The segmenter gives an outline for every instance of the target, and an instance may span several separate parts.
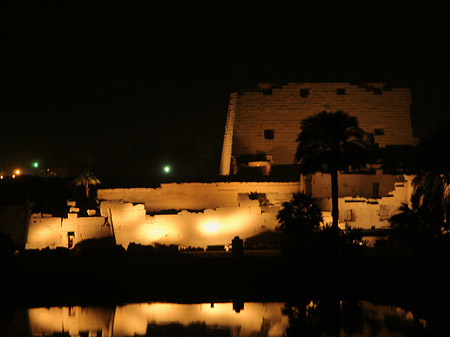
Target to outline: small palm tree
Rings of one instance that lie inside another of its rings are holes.
[[[86,169],[78,176],[74,179],[74,184],[77,186],[84,186],[85,188],[86,198],[89,198],[89,194],[90,186],[101,184],[100,180],[96,177],[94,173],[90,169]]]
[[[301,121],[301,131],[297,138],[298,146],[295,155],[295,160],[300,166],[301,173],[306,174],[318,172],[328,172],[331,176],[332,218],[333,216],[332,228],[337,232],[339,215],[338,206],[338,170],[346,170],[350,167],[355,168],[361,167],[367,161],[367,149],[370,144],[369,139],[366,134],[358,125],[357,119],[341,111],[331,112],[323,111]]]
[[[423,218],[423,212],[418,208],[416,203],[413,204],[411,209],[407,204],[402,204],[398,213],[394,215],[389,219],[392,229],[391,238],[395,244],[405,246],[417,244],[424,239],[424,235],[428,233],[426,224]]]
[[[289,249],[291,250],[301,248],[303,242],[311,239],[313,233],[318,231],[322,221],[321,208],[317,205],[316,200],[309,195],[302,193],[295,193],[291,201],[282,203],[282,208],[278,213],[277,218],[280,224],[280,228],[283,232]]]

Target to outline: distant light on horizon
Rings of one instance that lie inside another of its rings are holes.
[[[32,165],[34,168],[38,168],[39,167],[39,163],[37,162],[33,162]]]
[[[21,169],[17,169],[14,171],[15,175],[19,175],[21,171],[19,170]]]
[[[171,169],[171,167],[167,165],[163,167],[163,170],[165,174],[170,173]]]

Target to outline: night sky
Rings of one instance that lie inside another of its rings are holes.
[[[441,8],[422,9],[418,4],[400,8],[377,2],[370,6],[360,5],[274,7],[263,2],[249,4],[225,2],[220,6],[190,2],[186,4],[150,1],[144,6],[131,1],[2,1],[0,8],[1,67],[0,98],[0,171],[8,175],[15,166],[30,171],[32,161],[39,160],[42,168],[49,168],[63,175],[75,175],[86,167],[93,167],[98,176],[158,176],[163,164],[172,164],[176,175],[217,174],[229,96],[235,90],[255,87],[260,82],[341,81],[380,81],[411,88],[413,92],[413,126],[417,136],[422,136],[448,116],[449,106],[448,29],[448,19]]]

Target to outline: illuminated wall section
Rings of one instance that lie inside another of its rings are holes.
[[[107,225],[105,217],[90,217],[70,218],[48,217],[42,217],[38,214],[33,214],[30,218],[27,239],[25,249],[42,249],[48,247],[52,249],[59,247],[64,247],[68,248],[69,235],[72,241],[72,247],[81,241],[86,239],[107,237],[111,236],[111,228]]]
[[[381,170],[376,170],[376,174],[343,174],[339,173],[338,182],[339,186],[338,187],[339,197],[350,197],[355,196],[369,198],[375,198],[388,196],[391,191],[393,190],[396,183],[405,181],[402,175],[383,174]],[[326,198],[331,196],[331,179],[330,174],[318,172],[307,176],[300,175],[300,190],[305,191],[308,189],[307,184],[310,183],[309,191],[315,198]],[[375,191],[377,195],[373,195]]]
[[[25,248],[28,249],[41,249],[47,247],[51,248],[55,248],[59,246],[64,246],[62,242],[63,238],[62,222],[62,218],[38,218],[32,215],[29,222],[29,226],[26,245]],[[67,238],[65,244],[67,248]]]
[[[235,236],[245,239],[268,230],[275,230],[278,225],[276,216],[283,202],[290,201],[293,193],[305,187],[304,182],[294,183],[172,184],[159,189],[129,189],[109,190],[103,194],[120,200],[104,200],[100,204],[101,217],[63,218],[44,218],[34,215],[30,218],[26,249],[34,249],[68,247],[69,233],[72,233],[73,246],[84,239],[108,237],[114,232],[116,243],[126,248],[132,242],[145,245],[162,244],[175,244],[187,247],[200,247],[205,248],[210,245],[229,245]],[[413,188],[411,184],[413,177],[404,175],[399,181],[395,182],[388,179],[392,187],[391,191],[381,198],[368,198],[360,196],[339,198],[340,224],[360,228],[383,227],[389,225],[388,218],[397,213],[402,203],[409,203]],[[136,195],[145,199],[147,203],[156,200],[170,209],[175,205],[182,206],[182,201],[198,197],[205,200],[195,201],[196,205],[209,205],[224,202],[221,207],[203,209],[195,211],[182,208],[174,214],[149,214],[144,203],[133,204]],[[324,183],[321,188],[314,190],[314,196],[319,198],[325,222],[330,222],[331,199]],[[316,174],[313,179],[323,181],[328,179],[328,175]],[[261,200],[250,200],[250,194],[257,192],[261,196]],[[171,200],[177,186],[180,193],[177,200]],[[382,182],[380,190],[387,190],[388,182]],[[121,195],[132,202],[120,201]],[[210,198],[204,194],[210,192]],[[107,218],[112,227],[108,226]],[[347,179],[342,179],[344,185]],[[200,185],[200,191],[195,190]],[[155,190],[159,196],[155,197]]]
[[[411,205],[411,194],[413,190],[412,183],[414,176],[404,175],[402,181],[394,183],[394,189],[387,193],[387,195],[380,198],[367,198],[358,196],[352,197],[345,197],[339,198],[339,225],[344,229],[346,224],[352,227],[357,228],[369,229],[373,227],[377,228],[390,227],[389,218],[399,212],[399,207],[405,203]],[[321,209],[325,211],[331,211],[331,197],[321,198],[320,200]]]
[[[194,210],[215,209],[221,207],[235,207],[239,206],[239,194],[264,193],[271,204],[278,204],[282,201],[289,200],[292,194],[299,191],[300,187],[300,181],[293,182],[227,182],[205,183],[177,183],[163,184],[158,188],[128,188],[106,189],[99,189],[97,195],[99,200],[110,201],[122,201],[126,202],[144,204],[147,212],[158,212],[162,210]]]
[[[175,214],[146,215],[143,205],[134,205],[130,203],[105,201],[101,203],[102,214],[111,214],[114,231],[117,244],[121,245],[126,249],[131,242],[147,245],[156,243],[165,244],[177,244],[183,246],[201,247],[205,248],[209,245],[229,245],[235,236],[246,238],[268,230],[274,230],[278,224],[276,217],[279,207],[268,208],[263,214],[258,200],[248,200],[237,207],[223,207],[196,212],[182,211]]]

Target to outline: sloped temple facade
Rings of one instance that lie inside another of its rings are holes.
[[[404,88],[391,88],[382,83],[366,83],[358,85],[347,83],[309,83],[291,83],[284,85],[260,84],[254,89],[232,93],[230,97],[222,151],[220,171],[221,175],[228,175],[236,173],[243,157],[247,159],[243,164],[250,166],[293,165],[297,143],[296,139],[300,130],[300,121],[323,110],[330,111],[341,110],[357,118],[361,128],[373,136],[375,142],[381,148],[392,145],[417,145],[418,139],[413,136],[410,113],[411,99],[410,89]]]

